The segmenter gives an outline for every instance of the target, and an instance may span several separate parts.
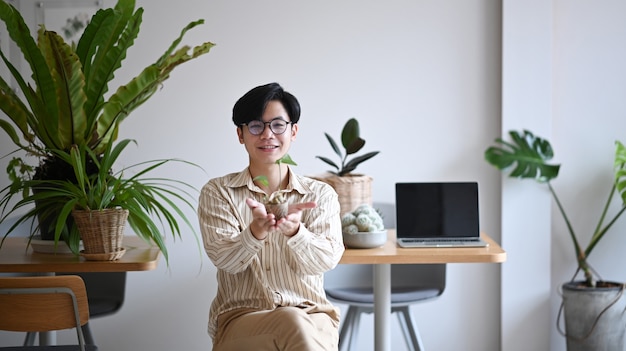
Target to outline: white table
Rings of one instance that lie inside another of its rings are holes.
[[[506,259],[506,252],[495,242],[485,234],[481,232],[481,237],[490,244],[486,247],[473,248],[401,248],[397,246],[395,230],[388,230],[388,239],[385,245],[379,248],[369,249],[346,249],[340,264],[373,264],[374,298],[374,333],[376,351],[391,351],[390,331],[391,299],[391,264],[424,264],[447,263],[503,263]]]

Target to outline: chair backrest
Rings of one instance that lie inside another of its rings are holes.
[[[74,273],[63,273],[57,275],[77,275],[83,279],[87,291],[89,306],[89,311],[90,319],[101,317],[116,313],[123,305],[125,298],[126,282],[127,272],[76,272]]]
[[[79,276],[37,276],[35,277],[0,277],[0,326],[0,330],[23,332],[48,331],[76,328],[82,345],[80,327],[88,322],[89,316],[87,296],[84,283]]]
[[[393,264],[391,267],[391,284],[392,290],[397,289],[405,290],[413,288],[420,289],[428,289],[437,290],[439,295],[445,290],[446,282],[446,264]],[[325,288],[369,288],[373,287],[373,265],[345,264],[340,264],[334,269],[325,274]],[[395,204],[391,203],[374,203],[373,207],[381,213],[386,228],[395,228],[396,218]]]

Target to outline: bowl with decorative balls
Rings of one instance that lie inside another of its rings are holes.
[[[383,246],[387,240],[387,231],[385,230],[382,217],[378,211],[370,205],[364,204],[359,206],[354,210],[345,214],[342,218],[342,229],[344,245],[349,248],[361,249],[374,248]]]

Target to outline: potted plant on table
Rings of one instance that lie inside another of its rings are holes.
[[[626,209],[626,149],[622,143],[617,140],[614,163],[614,175],[608,198],[603,208],[597,224],[587,245],[581,243],[551,182],[558,177],[560,165],[546,163],[553,158],[553,149],[548,141],[536,136],[528,130],[521,131],[510,131],[511,142],[499,138],[495,139],[496,145],[487,148],[484,155],[487,162],[500,170],[509,171],[509,176],[515,178],[532,179],[547,186],[568,229],[569,236],[573,245],[576,269],[573,280],[562,285],[564,298],[562,307],[565,317],[566,330],[563,334],[567,337],[568,350],[592,350],[609,349],[622,350],[624,343],[624,320],[623,313],[625,302],[617,304],[624,292],[624,283],[599,280],[588,259],[593,250]],[[618,194],[623,205],[615,214],[609,214],[610,205]],[[580,272],[583,276],[583,280],[574,280]]]
[[[349,248],[373,248],[383,246],[387,240],[387,233],[384,226],[383,218],[380,212],[372,206],[367,204],[362,204],[353,211],[345,214],[341,217],[342,225],[342,232],[344,244]]]
[[[60,221],[53,219],[64,209],[65,203],[50,201],[38,201],[46,195],[30,196],[33,191],[50,189],[46,182],[70,181],[77,182],[74,166],[61,156],[76,148],[92,152],[95,157],[86,158],[85,172],[90,176],[110,171],[100,169],[105,163],[98,161],[118,136],[120,123],[134,110],[152,97],[176,67],[208,53],[214,44],[208,41],[194,47],[179,46],[187,31],[205,22],[200,20],[189,23],[161,56],[127,83],[118,87],[112,94],[108,94],[109,84],[138,36],[144,8],[135,9],[135,0],[119,0],[113,8],[100,9],[92,17],[77,43],[68,43],[56,33],[41,26],[38,32],[38,42],[33,38],[21,14],[4,0],[0,0],[0,18],[6,26],[8,34],[30,68],[32,82],[27,80],[1,50],[0,55],[20,91],[14,91],[9,84],[10,78],[0,76],[0,108],[8,118],[0,117],[0,125],[20,151],[39,161],[34,165],[19,157],[12,158],[7,171],[11,184],[0,190],[0,221],[6,220],[16,210],[11,205],[15,196],[23,196],[20,206],[35,204],[37,211],[52,220],[51,226],[40,219],[38,226],[42,235],[54,233],[55,243],[62,239],[68,243],[73,252],[77,252],[79,239],[75,225],[71,222],[64,224],[59,232]],[[160,239],[148,228],[134,228],[156,241]],[[30,216],[25,214],[5,233],[5,237]],[[175,219],[170,227],[176,236],[180,230]],[[170,201],[161,197],[158,201]],[[157,202],[152,206],[162,206]],[[182,214],[177,208],[175,212]]]
[[[173,201],[179,201],[187,206],[192,211],[195,207],[190,203],[192,186],[184,182],[170,179],[147,177],[148,173],[167,163],[178,162],[199,167],[192,163],[176,159],[168,159],[147,161],[127,167],[115,172],[111,171],[119,156],[132,140],[126,139],[114,145],[110,144],[102,154],[98,155],[86,146],[73,146],[69,153],[62,150],[50,150],[58,157],[72,166],[77,181],[61,180],[29,180],[27,185],[40,190],[17,203],[16,208],[38,201],[44,204],[63,204],[60,212],[53,220],[56,237],[60,234],[69,217],[73,216],[84,245],[83,255],[88,259],[103,260],[115,260],[125,253],[122,244],[124,227],[127,221],[132,229],[141,237],[156,244],[168,262],[167,249],[160,233],[160,228],[153,219],[154,215],[166,224],[172,231],[180,236],[175,214],[181,215],[189,228],[192,224],[183,216],[179,207]],[[98,168],[98,173],[90,173],[87,166],[92,163]],[[26,216],[36,216],[36,210],[32,209]]]
[[[288,205],[287,200],[284,194],[284,191],[279,188],[268,195],[264,195],[264,205],[267,211],[274,214],[277,220],[287,216],[288,212]],[[279,180],[280,178],[282,181],[281,164],[285,164],[298,166],[288,153],[275,162],[279,168]],[[253,178],[253,181],[257,181],[267,188],[269,187],[269,181],[266,175],[260,175]]]
[[[347,121],[342,130],[341,137],[341,145],[345,148],[343,152],[333,138],[327,132],[325,135],[333,150],[340,159],[340,163],[336,163],[327,157],[317,156],[316,157],[334,168],[326,175],[315,178],[329,184],[335,189],[339,196],[341,216],[353,210],[361,204],[372,204],[371,188],[372,178],[365,175],[352,173],[359,165],[377,155],[379,151],[369,152],[360,156],[355,156],[348,161],[348,157],[355,154],[361,150],[365,144],[365,140],[360,137],[360,130],[358,120],[353,117]]]

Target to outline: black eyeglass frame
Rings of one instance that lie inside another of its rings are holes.
[[[275,135],[281,135],[285,133],[287,129],[287,126],[291,124],[292,125],[296,123],[290,121],[286,121],[282,118],[281,117],[277,117],[267,122],[259,121],[260,120],[255,120],[245,123],[239,124],[242,129],[244,125],[248,126],[248,131],[253,135],[258,136],[256,135],[261,135],[265,131],[266,127],[269,127],[270,131]],[[275,132],[273,128],[272,127],[272,123],[276,122],[274,121],[279,121],[285,123],[285,130],[279,133]],[[251,123],[262,123],[263,125],[263,129],[258,133],[253,133],[249,125]]]

